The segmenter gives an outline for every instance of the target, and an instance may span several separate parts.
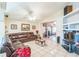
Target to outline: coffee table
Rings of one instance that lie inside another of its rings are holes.
[[[45,40],[36,40],[35,42],[40,45],[43,46],[47,45],[46,44]]]

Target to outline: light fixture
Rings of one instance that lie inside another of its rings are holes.
[[[33,16],[29,16],[29,20],[31,21],[35,21],[36,19],[37,18]]]

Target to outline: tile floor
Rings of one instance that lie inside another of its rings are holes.
[[[36,44],[35,45],[35,41],[31,41],[31,42],[24,43],[25,45],[29,45],[31,48],[31,53],[32,51],[31,57],[78,57],[79,55],[78,55],[74,53],[69,53],[64,49],[60,46],[62,45],[60,45],[55,42],[54,42],[50,39],[45,38],[47,45],[47,46],[42,47]]]

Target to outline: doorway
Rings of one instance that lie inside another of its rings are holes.
[[[43,37],[48,37],[49,38],[53,36],[56,36],[56,22],[54,21],[50,22],[43,23],[44,32],[43,33]]]

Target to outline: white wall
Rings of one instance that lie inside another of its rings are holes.
[[[62,42],[63,38],[63,21],[64,9],[62,7],[61,10],[58,11],[54,16],[52,20],[54,19],[56,22],[56,37],[59,36],[60,36],[60,44],[64,43]]]
[[[0,48],[4,42],[5,29],[4,18],[4,12],[2,11],[0,11]]]
[[[79,9],[79,2],[72,2],[73,8],[74,9]]]
[[[6,29],[7,33],[11,33],[24,32],[34,32],[34,34],[37,29],[38,31],[38,26],[39,28],[38,23],[34,22],[32,22],[25,20],[11,20],[5,19],[5,25],[8,27]],[[30,24],[30,31],[21,31],[21,24]],[[12,30],[11,28],[11,24],[16,24],[17,25],[17,29],[16,30]],[[36,27],[36,29],[34,30],[32,29],[32,25],[35,25]]]
[[[60,36],[60,44],[64,43],[62,42],[63,38],[63,16],[64,12],[62,8],[57,14],[56,21],[56,28],[57,34],[56,32],[57,36]]]

